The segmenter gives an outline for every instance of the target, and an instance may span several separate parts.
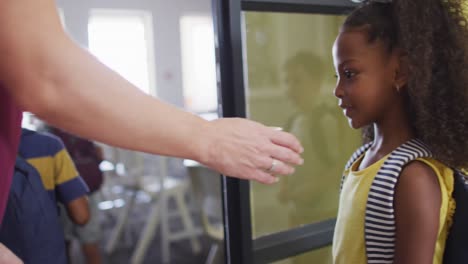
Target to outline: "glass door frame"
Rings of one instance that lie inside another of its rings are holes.
[[[212,0],[215,38],[217,79],[219,108],[219,116],[228,117],[246,117],[245,83],[244,76],[242,41],[242,11],[296,13],[325,14],[341,15],[350,11],[357,5],[349,0]],[[232,264],[251,264],[268,263],[297,255],[311,250],[330,245],[333,234],[335,220],[329,220],[292,229],[253,239],[252,238],[250,195],[250,185],[248,181],[223,177],[222,184],[225,245],[225,263]]]

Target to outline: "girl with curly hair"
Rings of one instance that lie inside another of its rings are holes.
[[[394,252],[384,263],[413,264],[442,263],[446,239],[452,215],[454,203],[452,196],[454,179],[452,168],[468,167],[468,34],[467,21],[463,12],[465,0],[409,0],[379,1],[366,1],[347,17],[333,46],[333,58],[338,81],[334,92],[352,129],[363,128],[365,141],[371,143],[370,148],[345,170],[333,247],[334,263],[368,263],[369,257],[366,253],[366,241],[372,239],[365,236],[364,225],[367,199],[372,182],[391,152],[407,141],[417,139],[424,143],[432,153],[433,158],[422,158],[410,162],[402,169],[394,192],[393,207],[395,219],[395,236],[387,238],[394,242],[394,248],[381,250]]]

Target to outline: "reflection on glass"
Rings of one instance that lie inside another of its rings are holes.
[[[246,12],[244,16],[245,20],[245,41],[248,85],[247,92],[248,117],[271,126],[280,126],[286,131],[293,133],[300,139],[305,148],[303,155],[306,164],[297,168],[294,175],[282,178],[276,186],[265,186],[258,184],[252,184],[252,224],[254,238],[307,224],[314,223],[336,217],[342,168],[348,157],[359,143],[359,134],[349,128],[333,94],[335,82],[331,53],[331,47],[343,18],[338,16],[303,14],[291,14]],[[330,248],[323,248],[280,263],[331,263]]]

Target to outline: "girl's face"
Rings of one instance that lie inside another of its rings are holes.
[[[343,110],[344,114],[348,119],[350,126],[357,129],[373,123],[377,123],[385,117],[385,114],[392,110],[391,108],[399,104],[394,103],[400,98],[396,88],[395,81],[398,70],[398,56],[392,53],[388,52],[383,42],[379,39],[369,44],[367,32],[363,29],[349,29],[342,30],[335,41],[333,48],[333,55],[334,65],[337,76],[337,83],[334,92],[335,96],[339,99],[339,105]]]

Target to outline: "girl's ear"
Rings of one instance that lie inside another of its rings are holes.
[[[398,92],[400,92],[400,89],[406,86],[408,81],[409,67],[409,62],[408,57],[406,54],[400,53],[402,54],[398,54],[398,61],[397,66],[395,70],[394,84],[397,89]]]

